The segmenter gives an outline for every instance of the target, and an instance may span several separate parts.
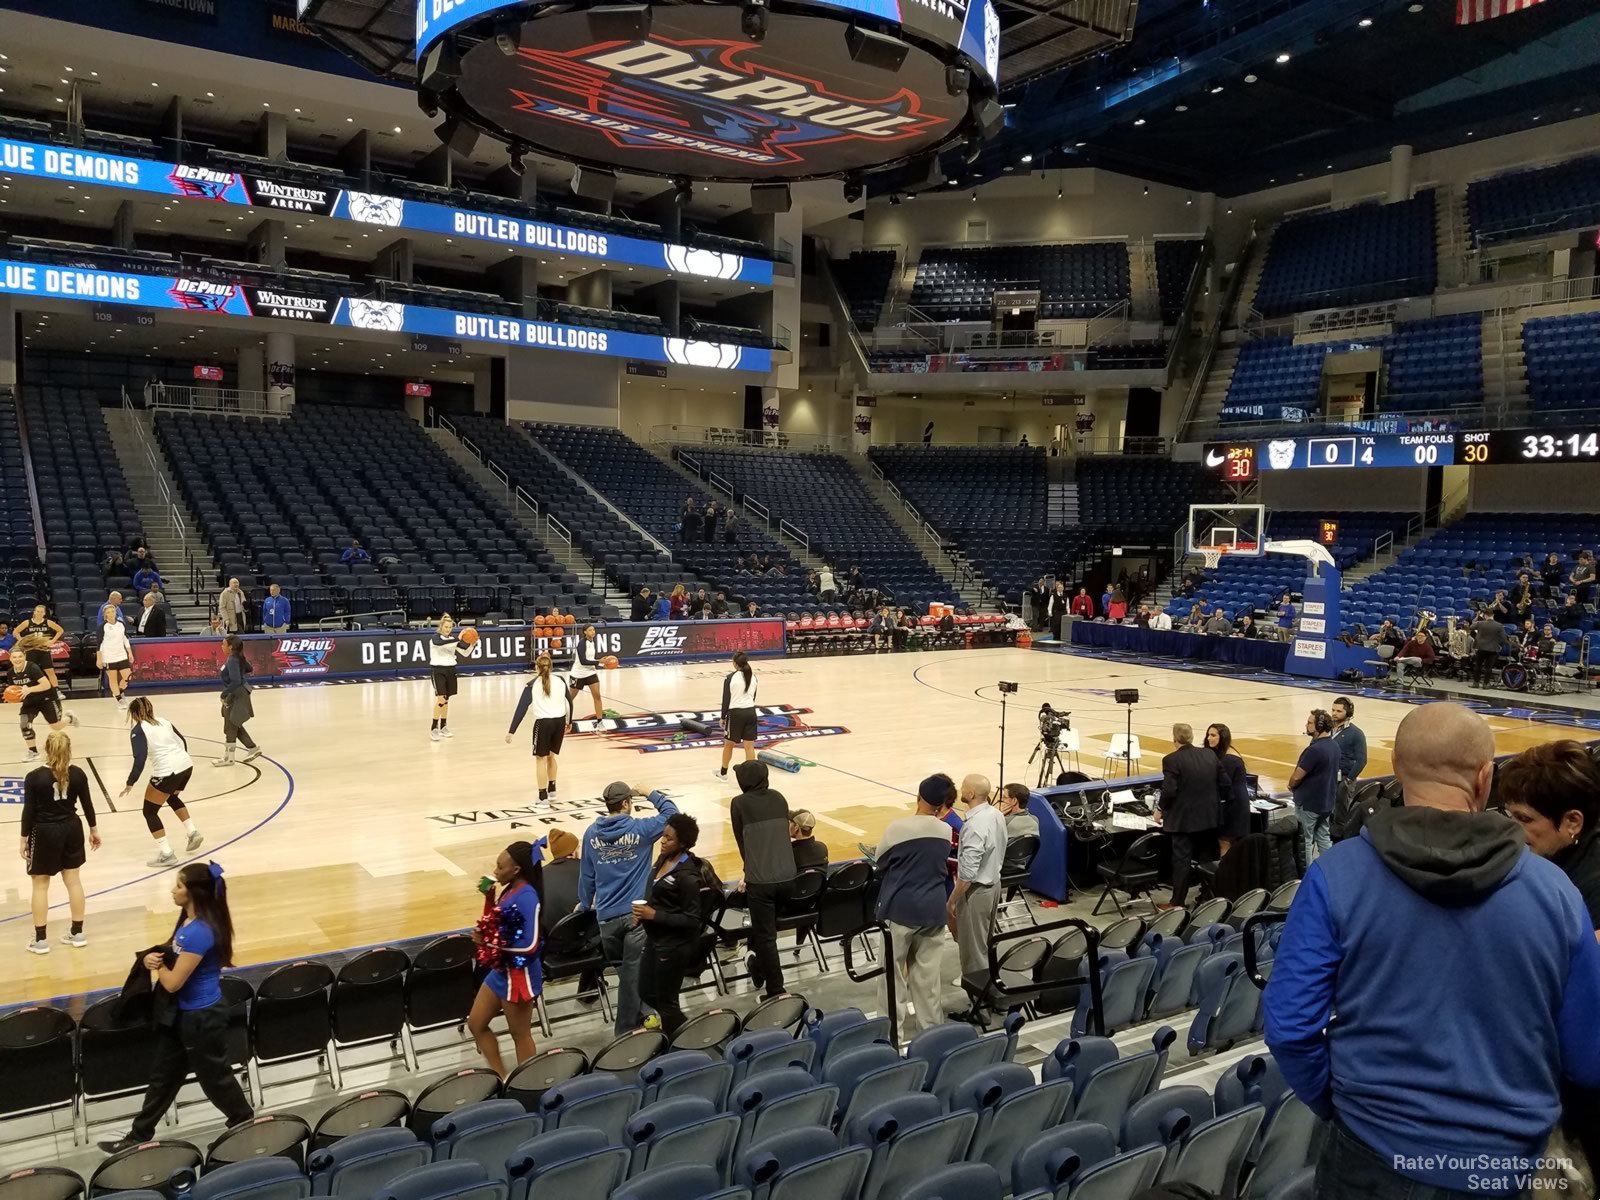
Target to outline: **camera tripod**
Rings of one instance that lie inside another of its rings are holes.
[[[1047,739],[1041,738],[1028,760],[1029,766],[1043,753],[1036,787],[1041,788],[1054,785],[1055,779],[1065,770],[1059,758],[1060,748],[1059,738]]]

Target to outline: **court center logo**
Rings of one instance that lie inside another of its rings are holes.
[[[578,720],[575,724],[575,736],[601,735],[609,743],[645,754],[718,747],[724,742],[720,710],[636,714],[628,717]],[[805,720],[813,710],[782,704],[758,706],[757,747],[765,747],[785,742],[849,733],[846,727],[812,725]],[[685,721],[704,727],[704,733],[684,726]]]
[[[0,805],[7,804],[23,804],[25,779],[15,777],[0,777]]]

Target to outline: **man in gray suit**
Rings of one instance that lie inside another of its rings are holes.
[[[1488,610],[1479,614],[1470,629],[1474,643],[1473,686],[1485,687],[1491,684],[1502,651],[1506,642],[1504,626]]]

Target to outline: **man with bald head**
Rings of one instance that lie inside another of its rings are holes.
[[[959,796],[966,809],[957,849],[957,879],[947,904],[947,924],[959,947],[962,976],[987,970],[988,946],[999,894],[999,879],[1007,841],[1004,818],[990,801],[992,788],[987,777],[971,773],[961,782]]]
[[[1293,902],[1264,996],[1266,1042],[1296,1095],[1332,1125],[1317,1168],[1317,1197],[1495,1197],[1521,1194],[1561,1110],[1562,1074],[1581,1086],[1600,1085],[1600,950],[1580,896],[1557,866],[1529,852],[1515,823],[1484,810],[1493,776],[1494,737],[1484,720],[1456,704],[1434,703],[1412,710],[1397,730],[1392,755],[1405,806],[1376,812],[1360,835],[1335,844],[1311,865]],[[1511,1165],[1485,1170],[1485,1158]]]

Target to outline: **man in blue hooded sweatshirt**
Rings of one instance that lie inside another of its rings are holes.
[[[619,1035],[640,1026],[639,969],[646,942],[644,927],[632,923],[632,903],[646,899],[649,889],[654,846],[678,808],[666,794],[615,781],[604,788],[603,799],[608,814],[594,821],[583,834],[577,907],[595,909],[603,951],[618,973],[614,1031]],[[652,818],[632,816],[633,798],[646,796],[657,812]]]
[[[1361,834],[1331,847],[1309,868],[1291,908],[1264,997],[1266,1042],[1296,1095],[1332,1125],[1317,1167],[1316,1197],[1427,1200],[1512,1196],[1528,1192],[1536,1161],[1561,1113],[1561,1077],[1587,1087],[1600,1084],[1600,948],[1580,895],[1558,866],[1529,852],[1518,826],[1501,814],[1484,812],[1493,776],[1494,737],[1484,720],[1458,705],[1437,702],[1414,709],[1399,725],[1392,753],[1405,805],[1373,815]]]

